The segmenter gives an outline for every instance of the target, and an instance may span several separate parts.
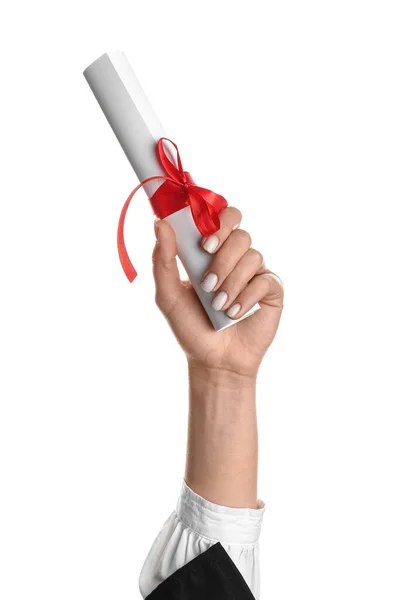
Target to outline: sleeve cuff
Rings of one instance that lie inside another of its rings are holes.
[[[184,575],[196,573],[198,564],[202,569],[204,560],[208,566],[208,558],[213,558],[215,553],[222,554],[229,569],[228,574],[232,569],[232,562],[246,582],[256,600],[259,598],[260,579],[259,556],[259,537],[265,508],[263,502],[259,501],[259,509],[233,508],[215,504],[198,495],[183,481],[176,508],[164,524],[153,544],[146,558],[140,574],[139,585],[142,597],[146,598],[159,585],[190,562],[210,550],[208,554],[183,571]],[[212,594],[201,597],[206,597],[212,600]],[[177,582],[177,578],[172,578],[172,582]],[[169,589],[169,584],[162,589]],[[218,547],[211,550],[217,543]]]
[[[183,481],[180,495],[177,503],[176,514],[184,526],[211,540],[218,541],[224,544],[230,545],[257,544],[259,539],[265,506],[264,501],[258,500],[259,509],[246,508],[232,508],[212,503],[197,494]]]

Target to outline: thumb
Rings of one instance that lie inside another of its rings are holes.
[[[174,231],[166,221],[162,220],[156,220],[154,226],[155,226],[156,242],[153,253],[153,272],[156,289],[156,302],[158,306],[163,313],[168,313],[173,307],[176,301],[182,292],[182,285],[180,279],[176,258],[177,254],[177,245]]]

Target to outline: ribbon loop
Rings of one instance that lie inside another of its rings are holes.
[[[199,231],[205,238],[214,233],[220,228],[219,213],[222,209],[228,206],[226,199],[210,190],[195,185],[190,173],[184,170],[177,145],[167,138],[160,138],[157,144],[158,157],[167,176],[158,175],[145,179],[132,191],[125,202],[120,215],[117,236],[118,253],[122,267],[129,281],[133,281],[138,274],[132,264],[127,251],[124,238],[124,225],[127,211],[133,197],[140,188],[150,181],[164,179],[164,181],[150,199],[154,213],[161,219],[190,205],[193,219]],[[170,159],[165,150],[164,141],[170,142],[175,147],[177,167]]]
[[[180,181],[183,184],[185,180],[184,173],[181,160],[179,151],[177,145],[172,141],[166,138],[162,138],[157,142],[157,147],[159,159],[163,168],[167,175],[176,181]],[[174,164],[167,155],[164,145],[164,140],[170,142],[174,147],[176,151],[176,157],[178,168]]]

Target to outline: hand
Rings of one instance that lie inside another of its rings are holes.
[[[177,249],[174,231],[165,220],[156,220],[155,225],[157,240],[153,254],[153,267],[156,286],[156,303],[167,319],[178,341],[185,352],[190,364],[207,369],[216,369],[237,375],[255,377],[262,358],[275,337],[283,306],[283,288],[279,278],[265,267],[261,253],[251,248],[251,238],[247,232],[238,228],[241,220],[241,213],[237,208],[229,207],[220,212],[220,228],[216,233],[203,241],[203,248],[214,256],[203,278],[202,287],[214,295],[213,303],[216,309],[225,311],[232,319],[238,319],[256,303],[260,302],[261,308],[251,316],[224,330],[216,332],[210,322],[190,282],[180,280],[176,259]]]

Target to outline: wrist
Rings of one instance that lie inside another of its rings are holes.
[[[213,367],[207,366],[192,359],[188,359],[188,370],[190,382],[198,382],[203,385],[207,385],[216,389],[237,391],[242,390],[255,390],[257,378],[257,373],[249,374],[238,373],[232,370],[219,367]]]

